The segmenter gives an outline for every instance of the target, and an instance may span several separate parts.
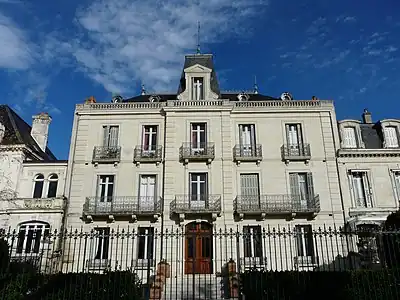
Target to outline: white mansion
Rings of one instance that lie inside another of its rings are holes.
[[[109,103],[99,103],[92,97],[76,107],[68,162],[57,160],[46,146],[51,118],[43,113],[35,117],[31,128],[7,105],[0,106],[0,218],[1,226],[26,233],[18,243],[17,252],[36,251],[38,240],[35,233],[52,229],[79,228],[104,234],[114,229],[132,229],[143,236],[134,247],[130,259],[143,262],[154,260],[165,245],[156,248],[151,233],[176,227],[187,232],[211,233],[215,230],[238,230],[244,233],[259,233],[266,228],[289,227],[302,235],[292,246],[298,264],[310,264],[310,260],[301,258],[314,256],[309,236],[318,226],[378,226],[397,208],[400,198],[400,120],[389,119],[373,122],[370,112],[364,111],[362,120],[337,120],[332,100],[295,100],[288,92],[277,98],[261,95],[256,88],[251,92],[224,93],[220,90],[211,54],[186,55],[177,94],[145,94],[127,99],[116,97]],[[176,247],[172,261],[182,259],[189,262],[201,254],[202,264],[185,264],[177,273],[212,273],[211,253],[192,253],[192,242],[189,238],[182,247]],[[243,259],[255,257],[260,262],[267,255],[255,238],[240,246]],[[111,248],[102,241],[92,246],[93,262],[88,265],[101,266]],[[202,239],[195,242],[197,248],[212,245],[212,240]],[[216,242],[212,251],[220,251]]]

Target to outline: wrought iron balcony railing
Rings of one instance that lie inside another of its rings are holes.
[[[112,147],[106,146],[95,146],[93,152],[93,156],[92,161],[97,163],[118,162],[120,161],[121,151],[121,147],[119,146]]]
[[[263,156],[262,153],[262,145],[260,144],[253,144],[249,145],[237,144],[233,149],[233,157],[235,161],[261,161]]]
[[[181,147],[180,148],[180,159],[187,162],[188,161],[204,161],[204,160],[208,161],[212,161],[215,157],[215,147],[214,143],[199,143],[195,144],[191,143],[183,143]]]
[[[221,211],[221,195],[212,195],[206,194],[208,195],[176,195],[174,200],[171,202],[170,207],[171,212],[179,214],[189,213],[193,214],[200,213],[215,213],[219,214]]]
[[[112,215],[114,216],[147,215],[151,216],[157,214],[161,214],[162,208],[162,202],[160,198],[154,196],[150,197],[144,196],[113,196],[109,197],[87,197],[83,207],[83,211],[84,215],[89,216],[107,216]]]
[[[257,196],[237,196],[234,205],[235,212],[238,214],[268,214],[272,215],[287,214],[317,214],[320,210],[320,204],[319,195],[302,200],[299,195],[261,195]]]
[[[162,160],[162,146],[153,146],[143,145],[139,145],[135,147],[134,152],[134,162],[161,162]]]
[[[311,158],[311,153],[310,144],[305,143],[303,144],[286,144],[282,145],[281,149],[282,155],[282,159],[286,161],[295,160],[310,160]]]

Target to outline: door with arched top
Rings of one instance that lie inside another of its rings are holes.
[[[185,274],[212,274],[213,272],[212,264],[213,254],[213,250],[212,227],[209,223],[203,222],[199,223],[193,222],[186,225],[185,232]]]

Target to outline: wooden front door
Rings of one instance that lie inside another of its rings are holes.
[[[212,274],[213,272],[212,265],[213,247],[212,230],[212,226],[204,221],[200,223],[190,223],[186,226],[185,239],[185,274]]]

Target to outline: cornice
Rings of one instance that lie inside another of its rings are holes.
[[[400,157],[400,148],[396,149],[365,149],[360,148],[356,149],[339,149],[338,152],[338,157]]]

